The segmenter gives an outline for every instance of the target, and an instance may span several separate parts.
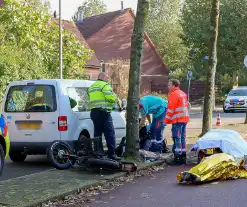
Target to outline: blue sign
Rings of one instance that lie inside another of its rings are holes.
[[[187,80],[191,79],[193,73],[190,71],[188,71],[187,76]]]

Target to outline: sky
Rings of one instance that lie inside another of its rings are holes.
[[[85,1],[83,0],[61,0],[62,4],[62,18],[66,20],[71,20],[71,18],[76,11],[79,6]],[[113,11],[120,10],[121,8],[121,0],[103,0],[103,1],[107,6],[107,10],[109,11]],[[124,4],[124,8],[131,8],[135,10],[136,10],[137,4],[137,0],[123,0]],[[59,8],[59,0],[50,0],[52,11],[54,11],[56,10],[58,14]]]

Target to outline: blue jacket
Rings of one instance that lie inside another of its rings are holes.
[[[159,97],[155,96],[147,95],[149,96],[145,96],[140,99],[140,109],[142,116],[149,114],[153,114],[154,118],[160,117],[159,116],[163,113],[165,113],[167,108],[168,102],[168,101]]]

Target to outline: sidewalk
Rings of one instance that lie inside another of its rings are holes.
[[[203,107],[200,105],[192,105],[191,110],[191,115],[194,115],[200,113],[198,114],[203,113]],[[215,108],[214,112],[222,112],[223,110],[222,106],[218,105],[216,105]]]
[[[30,207],[35,207],[50,200],[61,199],[70,194],[76,193],[79,189],[83,189],[88,188],[92,186],[98,186],[115,179],[126,175],[128,173],[122,172],[115,173],[105,172],[102,174],[86,171],[80,168],[73,168],[75,169],[61,171],[55,169],[46,171],[9,180],[0,182],[0,206],[7,206]],[[150,163],[139,163],[138,170],[142,170],[151,167],[155,165],[159,165],[164,164],[164,160]],[[165,159],[169,159],[172,154],[167,154]]]

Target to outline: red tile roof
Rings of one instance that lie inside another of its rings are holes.
[[[84,18],[82,23],[76,23],[76,25],[82,34],[85,39],[87,39],[93,35],[108,24],[110,22],[118,16],[122,14],[124,12],[128,10],[128,9],[123,10],[125,11],[120,11],[122,10],[107,13],[99,15],[92,16],[87,18]]]
[[[131,38],[133,31],[134,21],[135,15],[131,9],[127,9],[123,12],[119,11],[114,12],[115,16],[113,13],[100,15],[93,17],[87,18],[87,21],[84,20],[78,27],[82,34],[86,34],[88,38],[86,38],[88,44],[96,53],[97,58],[106,62],[116,59],[122,58],[123,59],[130,59]],[[144,51],[142,62],[142,74],[155,75],[168,75],[168,69],[160,55],[158,53],[155,47],[150,39],[147,34],[145,34]],[[100,29],[99,25],[104,25]],[[111,20],[110,20],[109,16],[111,16]],[[90,23],[90,25],[87,24]],[[95,31],[95,33],[92,32]]]
[[[63,20],[63,28],[70,32],[74,34],[78,40],[84,44],[90,49],[91,49],[88,44],[87,42],[82,35],[75,24],[72,22],[65,20]],[[96,68],[100,67],[100,62],[96,56],[95,53],[92,58],[87,62],[86,67],[96,67]],[[55,20],[57,24],[58,24],[58,20]]]

